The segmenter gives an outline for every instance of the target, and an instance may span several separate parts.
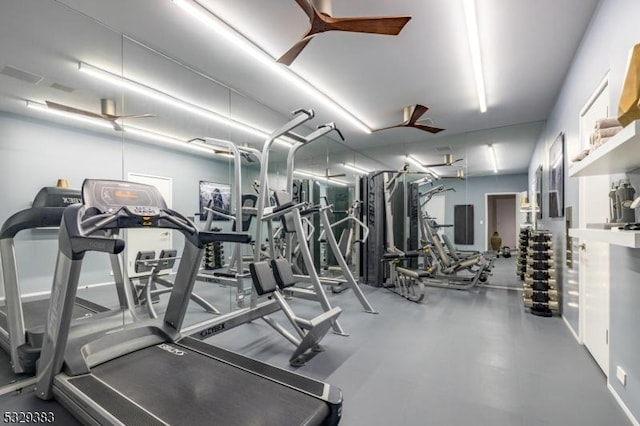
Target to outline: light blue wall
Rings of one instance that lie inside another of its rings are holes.
[[[640,41],[640,29],[637,18],[640,14],[640,3],[636,0],[601,0],[586,32],[562,87],[546,128],[542,133],[530,164],[529,177],[531,182],[538,164],[544,165],[543,187],[548,188],[546,155],[548,147],[560,132],[565,132],[566,146],[577,146],[579,135],[579,112],[609,70],[610,110],[615,115],[626,69],[628,53],[631,47]],[[636,418],[640,418],[640,384],[637,379],[640,375],[640,342],[637,331],[639,322],[638,305],[640,294],[638,267],[639,251],[612,246],[610,263],[611,273],[610,306],[610,383]],[[546,206],[542,226],[554,232],[554,248],[558,254],[559,278],[562,282],[562,314],[577,334],[580,329],[576,295],[575,272],[564,265],[564,219],[549,219]],[[578,222],[578,179],[565,176],[565,205],[572,206],[574,227]],[[627,372],[628,384],[623,388],[615,379],[616,365],[621,365]],[[569,165],[569,159],[565,155],[565,174]]]
[[[229,183],[231,179],[227,163],[217,161],[138,142],[123,141],[119,138],[6,113],[0,113],[0,178],[3,183],[0,187],[0,224],[12,214],[30,206],[32,199],[40,188],[55,185],[58,178],[68,179],[71,187],[79,188],[85,178],[123,179],[130,171],[173,178],[173,208],[189,217],[198,211],[198,184],[200,180]],[[16,254],[21,286],[24,293],[50,290],[57,248],[57,230],[27,230],[18,234],[16,241]],[[112,282],[107,256],[89,252],[83,266],[82,284]],[[175,248],[181,248],[182,238],[176,235],[174,242]]]
[[[487,193],[518,193],[527,190],[527,174],[518,174],[516,175],[501,175],[471,178],[463,180],[452,180],[444,181],[445,187],[455,188],[455,192],[445,192],[445,220],[447,224],[453,224],[454,212],[454,205],[463,204],[470,204],[474,206],[474,245],[460,245],[459,248],[467,250],[486,250],[487,246],[485,235],[485,229],[486,219],[485,214]],[[453,228],[445,228],[445,231],[453,241]]]

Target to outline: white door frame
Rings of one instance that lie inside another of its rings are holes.
[[[484,223],[485,245],[484,251],[488,250],[489,241],[488,230],[488,200],[490,196],[509,195],[514,195],[515,199],[514,203],[515,205],[514,211],[516,226],[515,231],[516,239],[519,232],[518,215],[519,212],[518,197],[521,193],[521,192],[499,192],[485,193],[485,200]],[[513,248],[515,251],[516,247]]]

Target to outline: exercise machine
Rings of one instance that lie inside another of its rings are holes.
[[[270,146],[281,136],[286,135],[298,141],[303,141],[318,137],[332,129],[324,127],[320,132],[316,131],[305,137],[291,132],[297,127],[313,118],[314,114],[311,110],[297,110],[290,121],[272,133],[265,142],[260,159],[260,170],[261,180],[253,185],[259,190],[256,208],[244,209],[242,214],[250,214],[256,216],[254,244],[254,263],[270,259],[275,259],[275,243],[273,239],[273,223],[280,220],[282,216],[305,204],[303,203],[289,204],[280,208],[271,205],[270,192],[267,177],[268,158]],[[283,309],[273,297],[268,299],[268,293],[260,297],[253,287],[249,304],[233,311],[214,318],[207,319],[182,328],[183,333],[199,340],[203,340],[240,325],[260,319],[270,323],[268,316]],[[264,228],[267,224],[269,241],[267,250],[261,250],[265,236]],[[273,327],[288,340],[293,342],[289,334],[281,332],[284,329]],[[327,300],[325,311],[329,313],[332,309]],[[335,327],[335,317],[331,325]]]
[[[275,299],[302,340],[298,339],[291,335],[270,317],[263,318],[266,322],[292,342],[297,347],[289,361],[291,366],[298,367],[304,365],[308,358],[304,356],[310,351],[318,352],[323,349],[318,345],[331,327],[332,323],[342,312],[339,307],[334,307],[329,311],[325,312],[310,320],[299,317],[294,313],[284,296],[280,294],[280,291],[292,286],[296,283],[290,263],[285,259],[276,259],[269,263],[265,261],[252,263],[249,265],[255,288],[259,295],[268,295]]]
[[[128,182],[97,180],[85,180],[82,187],[83,203],[65,208],[59,234],[59,249],[53,286],[53,293],[38,371],[36,395],[45,400],[55,398],[85,424],[135,425],[152,424],[209,424],[242,425],[259,421],[264,424],[333,425],[339,423],[342,401],[341,391],[331,386],[184,336],[180,331],[206,243],[217,241],[247,243],[251,238],[248,234],[199,232],[191,221],[167,207],[158,190],[152,186]],[[124,240],[103,237],[104,232],[124,228],[152,229],[159,228],[170,229],[184,234],[184,249],[166,311],[161,319],[147,319],[90,335],[76,336],[70,332],[70,320],[84,256],[89,251],[117,254],[124,249]],[[186,398],[188,403],[176,404]]]
[[[15,238],[21,231],[40,228],[57,228],[60,224],[65,207],[81,200],[80,191],[68,188],[44,187],[36,194],[31,207],[15,213],[4,222],[0,231],[0,254],[2,262],[2,273],[5,296],[5,304],[0,310],[0,346],[9,354],[14,372],[34,374],[35,364],[39,356],[50,300],[49,298],[25,300],[21,293],[15,247]],[[107,316],[114,316],[116,321],[122,322],[123,314],[119,312],[109,312],[110,309],[80,297],[76,297],[72,313],[75,325],[85,324],[94,316],[101,317],[104,324]],[[133,296],[131,290],[125,286],[118,257],[111,256],[111,262],[120,308],[127,312],[127,320],[135,319]],[[89,322],[93,327],[97,324]]]
[[[291,263],[294,247],[298,248],[298,255],[302,260],[306,274],[298,274],[294,277],[300,282],[312,284],[312,289],[305,289],[293,288],[289,290],[292,294],[320,302],[325,310],[331,309],[322,285],[329,285],[335,291],[340,292],[346,289],[351,289],[366,313],[378,314],[368,300],[359,285],[340,250],[339,246],[332,231],[332,225],[329,220],[328,214],[334,206],[321,202],[317,205],[301,204],[295,211],[281,217],[283,232],[287,235],[285,244],[286,250],[285,256]],[[306,216],[318,216],[323,230],[318,240],[324,239],[340,268],[341,277],[323,277],[319,274],[309,248],[311,233],[306,232],[302,222]],[[276,201],[279,206],[286,206],[293,202],[294,179],[295,159],[296,154],[299,150],[328,132],[335,131],[344,140],[343,136],[332,122],[321,126],[312,134],[290,148],[287,157],[287,191],[276,191]],[[338,334],[345,334],[338,325],[334,323],[334,331]],[[294,245],[294,239],[298,244]],[[270,230],[270,235],[274,234]]]
[[[170,250],[162,250],[158,258],[156,258],[155,251],[144,251],[138,252],[136,259],[135,272],[149,274],[137,277],[140,284],[135,285],[137,303],[146,306],[148,313],[151,318],[157,318],[158,316],[153,305],[158,300],[158,296],[163,294],[170,293],[174,283],[162,276],[163,271],[171,270],[174,266],[176,261],[180,259],[177,255],[177,250]],[[196,293],[190,295],[191,300],[202,307],[206,312],[219,315],[220,311]],[[158,285],[164,288],[157,288]]]

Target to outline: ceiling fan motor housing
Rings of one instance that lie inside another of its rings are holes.
[[[100,100],[101,104],[101,113],[104,115],[115,116],[116,114],[116,110],[115,101],[112,99],[104,98]]]

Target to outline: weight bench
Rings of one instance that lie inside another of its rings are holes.
[[[310,350],[317,352],[323,349],[318,345],[332,326],[332,322],[343,312],[339,307],[335,307],[310,320],[299,317],[295,314],[288,303],[279,291],[295,284],[295,280],[290,263],[284,259],[271,260],[271,266],[265,261],[250,263],[249,268],[256,292],[260,295],[267,295],[275,299],[288,319],[302,339],[288,339],[296,345],[296,349],[289,359],[290,365],[297,367],[304,365],[307,360],[306,353]],[[262,317],[266,322],[280,332],[280,326],[275,321],[268,317]]]

